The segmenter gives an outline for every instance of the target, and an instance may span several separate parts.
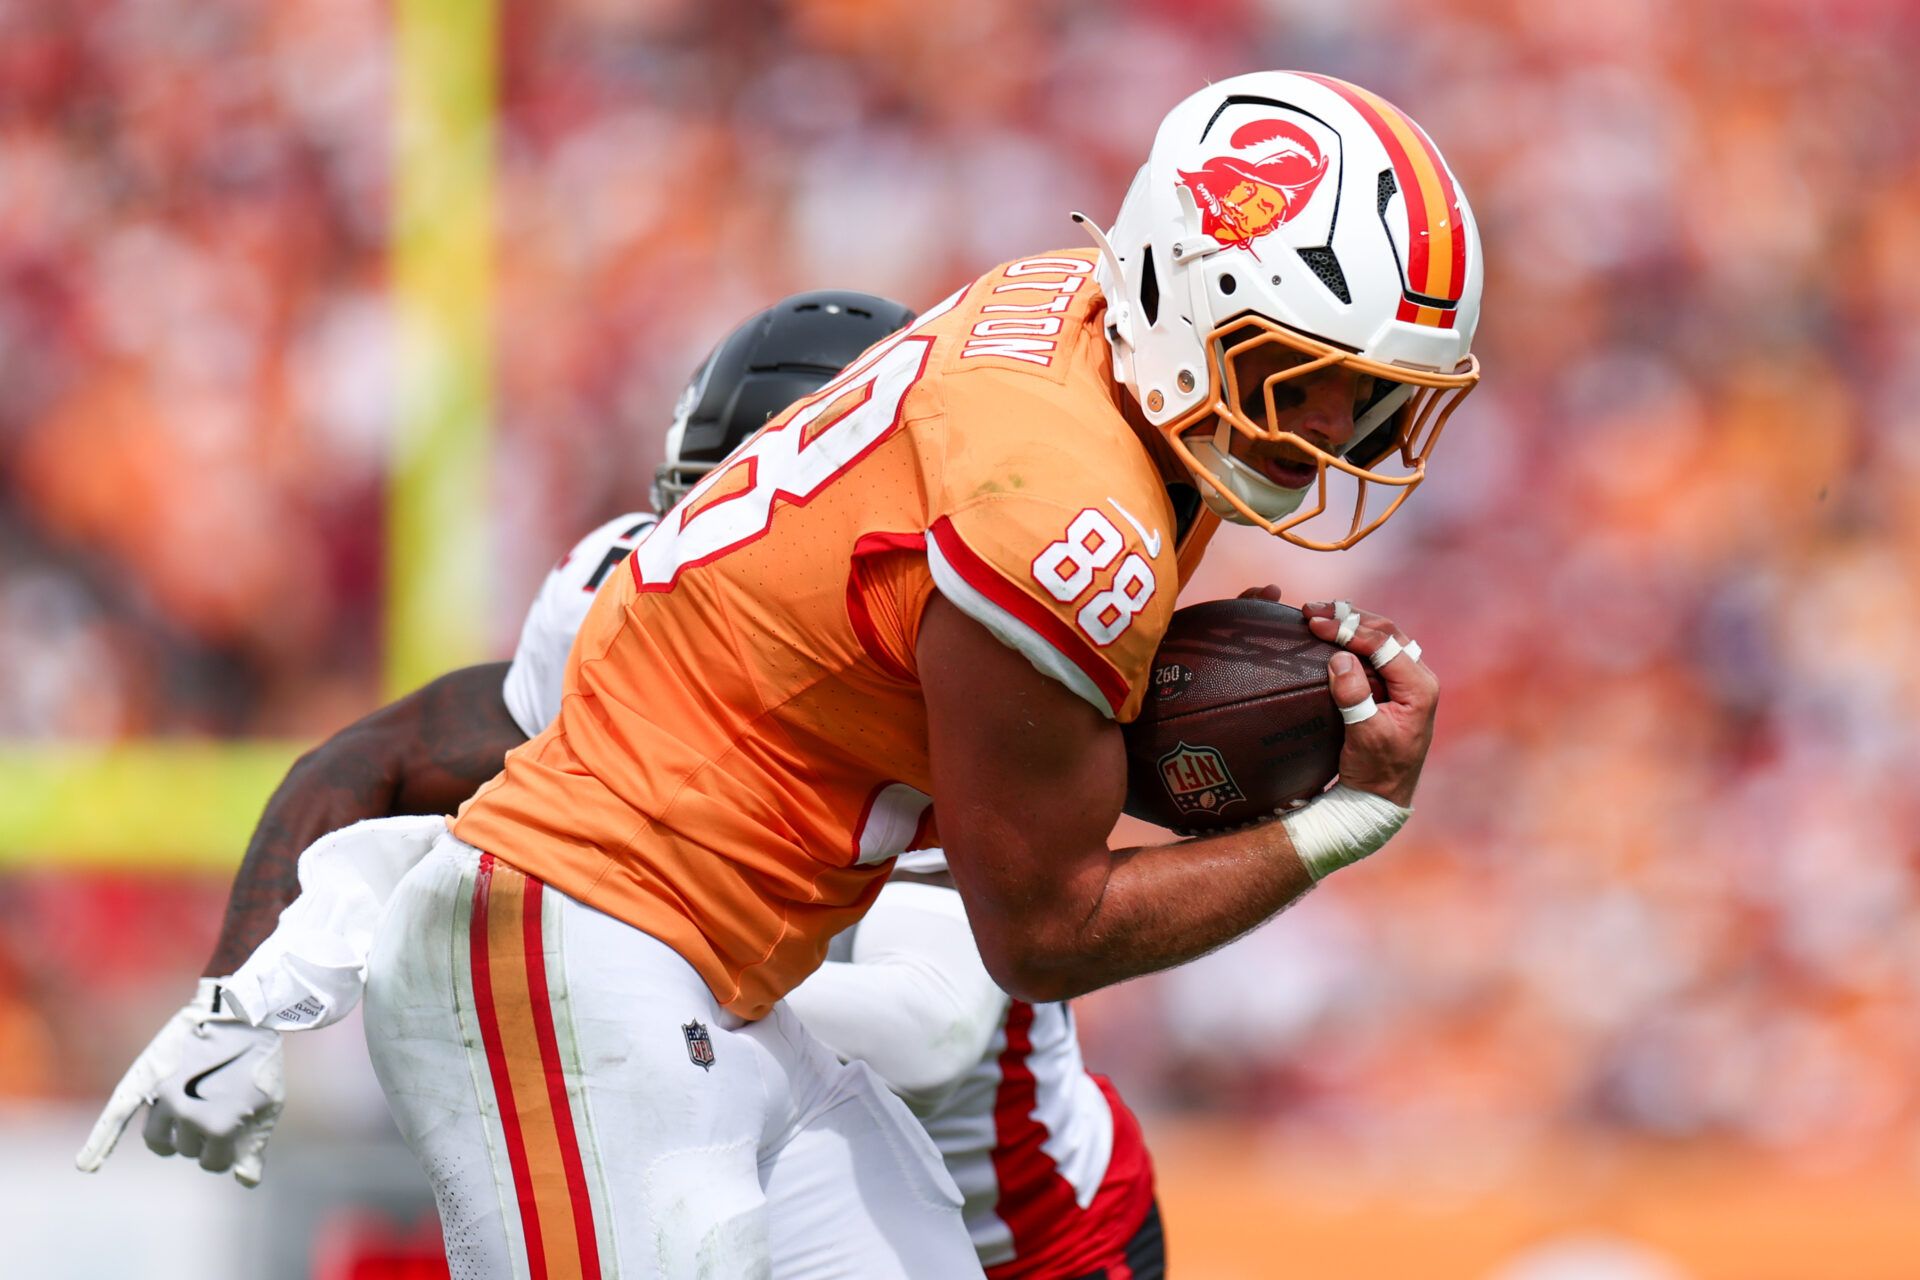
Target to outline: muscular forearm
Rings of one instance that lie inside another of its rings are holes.
[[[1247,932],[1299,897],[1312,883],[1280,822],[1166,846],[1109,852],[1105,843],[1126,797],[1127,765],[1121,729],[943,601],[935,598],[924,614],[917,652],[927,695],[936,807],[949,861],[989,970],[1007,991],[1023,1000],[1054,1001],[1190,960]]]
[[[209,977],[230,974],[272,930],[280,913],[297,894],[297,858],[306,847],[325,833],[364,819],[404,814],[449,813],[499,770],[504,753],[525,738],[506,712],[499,694],[506,664],[488,664],[452,673],[347,728],[299,759],[268,801],[235,878],[218,943],[204,971]]]
[[[273,928],[280,913],[298,893],[296,869],[299,852],[319,836],[361,819],[389,815],[398,788],[395,773],[383,762],[353,750],[350,730],[300,758],[268,801],[233,882],[218,942],[203,972],[210,977],[231,974]]]
[[[1284,827],[1276,822],[1207,839],[1114,851],[1109,874],[1090,911],[1061,949],[1068,962],[1058,973],[1064,999],[1143,974],[1182,964],[1228,943],[1273,917],[1306,893],[1314,883],[1294,853]]]
[[[1124,849],[1082,861],[1085,871],[1062,881],[1047,899],[1004,905],[1006,916],[995,932],[1022,940],[1020,946],[1001,952],[1018,962],[995,976],[1016,996],[1035,1001],[1070,999],[1095,989],[1190,961],[1235,939],[1269,919],[1302,896],[1314,883],[1293,850],[1286,829],[1278,822],[1167,845]],[[1010,820],[1000,839],[1016,841],[1022,834]]]
[[[1342,786],[1282,821],[1164,847],[1110,852],[1105,843],[1126,797],[1128,768],[1123,731],[1095,707],[937,596],[925,608],[916,650],[926,700],[935,803],[947,857],[989,970],[1008,992],[1027,1000],[1056,1000],[1195,958],[1243,934],[1296,900],[1317,876],[1369,854],[1400,828],[1430,739],[1436,684],[1398,638],[1399,654],[1382,664],[1391,700],[1348,728],[1339,771],[1365,795],[1341,797]],[[1330,687],[1337,705],[1347,709],[1370,699],[1362,664],[1394,630],[1389,620],[1368,614],[1346,642],[1352,654],[1329,664]],[[1307,609],[1317,637],[1333,641],[1341,632],[1330,604]]]

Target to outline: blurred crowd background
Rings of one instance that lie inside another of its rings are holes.
[[[1413,824],[1385,855],[1338,878],[1278,923],[1194,966],[1083,1001],[1088,1053],[1154,1121],[1224,1119],[1264,1148],[1404,1185],[1491,1186],[1536,1163],[1625,1148],[1721,1152],[1744,1168],[1920,1171],[1920,680],[1915,673],[1920,493],[1920,10],[1905,0],[1341,0],[976,0],[935,9],[914,0],[505,0],[496,145],[493,398],[492,649],[504,657],[540,573],[582,530],[643,502],[675,393],[710,344],[746,312],[802,287],[858,287],[924,306],[998,260],[1079,242],[1068,210],[1110,218],[1163,110],[1205,80],[1269,66],[1323,69],[1379,90],[1428,128],[1474,202],[1487,252],[1482,385],[1454,420],[1423,490],[1361,549],[1318,558],[1239,531],[1223,534],[1191,599],[1276,580],[1293,600],[1349,596],[1402,620],[1446,681],[1440,732]],[[394,96],[390,6],[365,0],[0,0],[0,740],[324,736],[379,698],[382,514],[394,409],[389,246]],[[0,883],[0,1097],[93,1103],[185,993],[211,944],[224,877],[66,871],[50,848]],[[365,1129],[385,1124],[376,1096],[356,1095]]]

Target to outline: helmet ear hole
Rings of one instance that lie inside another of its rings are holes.
[[[1160,297],[1154,256],[1150,245],[1144,245],[1142,249],[1143,269],[1140,290],[1141,311],[1149,327],[1156,323]]]
[[[1318,248],[1297,249],[1297,253],[1317,278],[1342,304],[1351,305],[1353,300],[1345,274],[1330,245]]]

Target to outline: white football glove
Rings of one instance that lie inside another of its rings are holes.
[[[197,1158],[202,1168],[217,1173],[231,1169],[239,1182],[251,1188],[261,1181],[265,1147],[285,1102],[280,1032],[249,1025],[222,996],[219,979],[202,978],[194,1001],[171,1018],[119,1082],[75,1162],[82,1172],[95,1172],[112,1152],[132,1115],[143,1105],[151,1107],[144,1131],[145,1142],[157,1154]]]

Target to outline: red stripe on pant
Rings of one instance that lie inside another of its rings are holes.
[[[592,1207],[566,1086],[564,1065],[559,1052],[544,959],[541,900],[544,883],[530,877],[525,912],[525,949],[530,989],[536,994],[532,1009],[543,1072],[566,1177],[567,1193],[573,1208],[576,1246],[583,1276],[595,1280],[601,1275]]]
[[[505,1140],[531,1275],[537,1280],[598,1280],[600,1269],[592,1206],[559,1051],[546,970],[542,926],[544,884],[483,853],[474,887],[469,944],[476,1013]]]
[[[533,1280],[548,1280],[538,1212],[524,1139],[520,1126],[494,998],[488,927],[494,860],[491,854],[482,854],[475,881],[470,934],[470,953],[474,998],[490,1075],[504,1131],[530,1267]]]

